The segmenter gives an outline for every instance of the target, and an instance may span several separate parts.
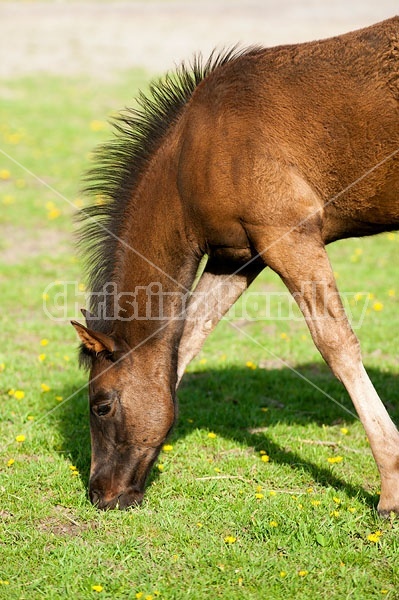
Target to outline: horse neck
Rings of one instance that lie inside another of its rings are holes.
[[[122,335],[131,347],[142,345],[148,340],[147,346],[162,346],[168,349],[177,347],[183,330],[185,301],[193,282],[198,264],[198,260],[187,240],[183,213],[176,185],[176,174],[174,168],[158,168],[155,163],[136,191],[130,210],[128,210],[118,249],[119,258],[115,270],[122,319],[116,320],[115,333]]]

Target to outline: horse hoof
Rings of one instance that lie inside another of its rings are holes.
[[[392,514],[399,515],[399,505],[397,505],[391,508],[380,507],[380,505],[378,505],[377,509],[379,516],[383,518],[388,519],[390,518]]]

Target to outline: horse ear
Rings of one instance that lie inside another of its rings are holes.
[[[71,321],[71,323],[75,329],[81,341],[87,350],[97,354],[105,350],[113,354],[117,349],[117,345],[115,341],[112,337],[100,332],[94,331],[84,326],[76,321]]]
[[[86,325],[89,326],[95,319],[95,317],[91,312],[84,308],[81,308],[80,310],[86,321]]]

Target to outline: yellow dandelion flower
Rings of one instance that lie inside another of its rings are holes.
[[[69,469],[72,471],[76,471],[77,469],[78,468],[74,465],[69,465]]]
[[[9,581],[7,580],[0,580],[0,585],[9,585]]]
[[[226,354],[222,354],[220,357],[221,362],[222,361],[225,361],[227,357]]]
[[[276,496],[277,492],[273,490],[269,491],[269,496]]]
[[[306,570],[300,570],[299,572],[298,570],[298,574],[300,577],[304,577],[308,575],[308,571]]]
[[[207,434],[208,438],[215,439],[217,436],[217,434],[213,432],[210,432]]]
[[[200,522],[196,522],[198,523],[196,524],[198,528],[202,528],[203,526],[204,525]]]
[[[268,412],[269,408],[268,410],[268,407],[262,407],[259,409],[263,412]]]
[[[49,342],[49,340],[44,338],[44,339],[41,340],[40,343],[41,346],[47,346]]]
[[[105,129],[107,124],[105,122],[97,120],[92,120],[90,123],[90,130],[96,132],[101,131]]]
[[[153,598],[154,598],[152,594],[149,594],[145,596],[145,600],[153,600]]]
[[[11,467],[15,462],[16,461],[12,458],[10,458],[7,462],[7,467]]]
[[[78,290],[83,292],[86,291],[86,285],[83,283],[79,283],[78,286]]]
[[[381,595],[382,594],[384,595],[388,593],[388,590],[386,589],[382,589],[381,591]]]
[[[339,504],[341,504],[341,499],[337,497],[333,497],[333,499],[334,503]]]
[[[164,445],[162,449],[164,450],[162,451],[169,452],[173,450],[173,445],[167,444],[165,445]]]
[[[28,415],[27,418],[28,421],[33,421],[35,417],[31,415]]]
[[[390,289],[389,291],[388,289],[388,296],[391,297],[395,297],[396,293],[394,289]]]
[[[23,136],[23,134],[19,133],[11,133],[6,136],[6,139],[8,143],[15,145],[19,143]]]
[[[270,526],[274,528],[277,527],[278,527],[278,523],[274,520],[271,520],[269,524]]]
[[[330,512],[330,516],[334,516],[332,517],[338,518],[340,514],[340,511],[336,510]]]
[[[214,468],[214,472],[219,473],[221,473],[221,469],[216,467]]]
[[[270,456],[266,454],[264,454],[261,456],[261,460],[266,463],[270,461]]]
[[[250,369],[255,370],[257,368],[256,364],[251,361],[247,361],[246,363],[246,367]]]
[[[321,501],[317,500],[313,500],[312,499],[311,504],[316,507],[320,505],[321,503]]]
[[[339,463],[343,461],[343,457],[341,456],[336,456],[334,457],[328,457],[327,461],[331,464],[334,464]]]
[[[95,204],[98,206],[104,205],[106,202],[104,195],[98,194],[96,195],[95,196]]]
[[[354,513],[356,512],[356,508],[354,507],[348,507],[348,511],[353,514]]]
[[[103,586],[99,585],[92,585],[92,590],[98,592],[102,592],[103,590]]]
[[[5,180],[11,179],[10,178],[11,174],[9,170],[7,169],[0,169],[0,179]]]
[[[61,402],[63,400],[63,396],[55,396],[55,399],[59,402]]]
[[[21,390],[16,390],[14,393],[14,397],[18,400],[20,400],[24,398],[25,396],[25,392]]]
[[[49,299],[49,294],[45,293],[42,294],[42,298],[45,302],[46,301]]]
[[[15,393],[15,389],[11,388],[8,392],[8,395],[13,396]]]
[[[284,333],[284,332],[280,334],[280,338],[283,340],[287,340],[288,338],[288,337],[287,333]]]
[[[22,434],[17,436],[16,436],[15,440],[17,441],[15,442],[21,443],[25,441],[26,440],[26,436]]]
[[[255,498],[259,500],[260,499],[264,498],[264,494],[259,492],[255,494]]]
[[[312,494],[314,491],[312,487],[310,487],[307,489],[307,493],[309,494]]]
[[[383,310],[383,303],[376,301],[378,302],[374,302],[372,306],[373,310],[378,312]]]
[[[42,362],[46,359],[46,354],[43,353],[39,355],[38,358],[39,361]]]
[[[41,387],[42,392],[47,392],[51,390],[50,386],[44,383],[43,384],[42,382]]]
[[[372,533],[367,536],[368,541],[369,541],[373,543],[378,543],[380,540],[382,533],[382,532],[378,530],[374,533]]]
[[[47,213],[47,217],[49,220],[53,220],[59,217],[61,213],[60,209],[54,208]]]
[[[67,363],[70,359],[71,358],[67,355],[64,355],[63,358]]]
[[[227,544],[234,544],[236,541],[236,537],[229,535],[224,538],[224,542]]]
[[[287,576],[287,572],[285,571],[281,571],[280,574],[279,574],[281,578],[283,578]]]
[[[5,369],[5,365],[4,363],[0,363],[0,372],[3,372]]]
[[[143,593],[141,590],[139,593],[138,591],[135,595],[136,599],[138,599],[138,600],[143,597]]]
[[[157,467],[160,472],[163,472],[164,470],[164,464],[158,464]]]
[[[199,364],[201,365],[205,365],[207,363],[207,359],[206,358],[202,358],[201,360],[200,358]]]

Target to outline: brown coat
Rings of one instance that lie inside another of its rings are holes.
[[[216,56],[203,66],[197,62],[191,72],[185,67],[152,88],[152,100],[141,98],[141,111],[127,111],[119,125],[119,137],[102,150],[91,185],[94,192],[103,194],[107,200],[84,211],[86,222],[82,237],[91,261],[92,314],[86,313],[87,327],[73,322],[82,342],[82,359],[91,366],[90,389],[92,447],[91,500],[101,508],[125,507],[142,501],[146,477],[177,415],[175,390],[189,361],[195,356],[208,334],[261,270],[267,266],[278,273],[300,306],[316,346],[350,395],[366,431],[381,477],[380,513],[399,512],[399,435],[363,367],[359,345],[345,315],[324,245],[341,238],[371,234],[399,228],[399,17],[395,17],[366,29],[318,42]],[[189,295],[199,262],[205,252],[210,257],[195,292]],[[112,283],[116,290],[112,298],[105,299],[104,285]],[[158,298],[157,318],[147,312]]]

